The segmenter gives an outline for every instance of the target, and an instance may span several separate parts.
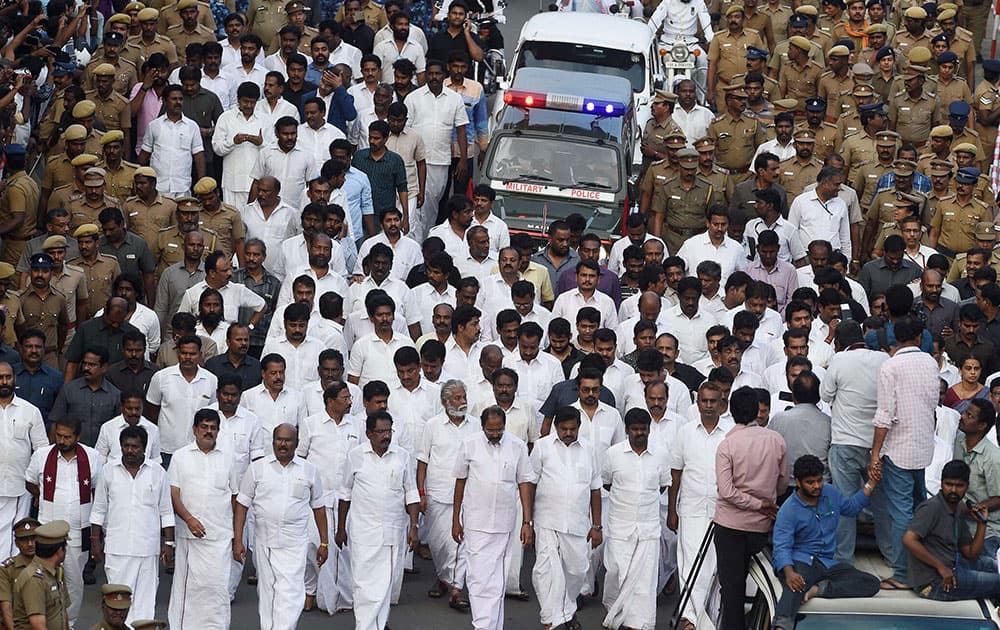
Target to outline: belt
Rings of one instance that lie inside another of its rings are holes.
[[[730,175],[739,174],[744,174],[749,172],[749,166],[744,167],[737,169],[730,169],[721,167],[726,173]]]
[[[689,237],[697,233],[700,228],[682,228],[667,224],[667,227],[669,230],[675,233],[684,237]]]

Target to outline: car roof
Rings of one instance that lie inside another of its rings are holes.
[[[632,103],[632,87],[630,81],[624,77],[608,75],[596,75],[589,73],[547,68],[537,68],[525,67],[517,71],[510,89],[569,95],[599,100],[615,101],[630,107]]]
[[[562,12],[545,12],[536,15],[529,19],[522,28],[519,41],[544,41],[577,44],[585,43],[601,47],[644,54],[648,52],[654,34],[645,23],[634,20],[594,13]]]

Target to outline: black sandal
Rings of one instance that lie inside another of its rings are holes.
[[[435,599],[440,598],[445,594],[444,585],[440,580],[436,580],[434,585],[428,592],[428,596]]]
[[[470,610],[470,605],[467,599],[461,595],[454,595],[449,600],[449,607],[458,611],[465,613]]]

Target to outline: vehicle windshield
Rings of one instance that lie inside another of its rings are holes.
[[[527,41],[522,46],[516,68],[527,67],[536,67],[619,76],[627,79],[631,84],[633,91],[638,93],[645,91],[645,67],[642,55],[621,50],[601,48],[590,45],[553,42]]]
[[[559,140],[551,137],[539,138],[509,135],[504,135],[495,139],[496,147],[492,155],[487,173],[488,177],[495,179],[530,182],[542,185],[592,189],[616,192],[620,187],[620,172],[618,152],[613,147]]]
[[[940,617],[889,615],[876,615],[852,614],[848,615],[830,614],[805,614],[796,625],[796,630],[828,630],[832,628],[839,630],[939,630],[944,627],[950,630],[996,630],[996,624],[986,619],[944,619]]]

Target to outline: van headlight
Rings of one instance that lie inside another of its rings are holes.
[[[671,49],[671,55],[672,59],[676,62],[682,62],[686,60],[689,55],[689,51],[686,45],[682,44],[675,44]]]

